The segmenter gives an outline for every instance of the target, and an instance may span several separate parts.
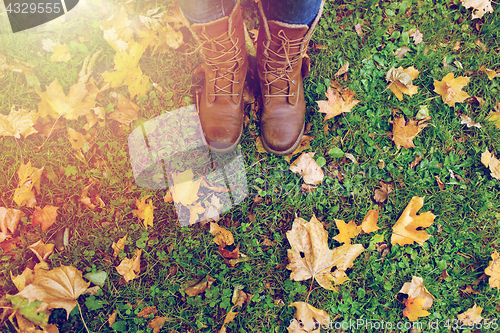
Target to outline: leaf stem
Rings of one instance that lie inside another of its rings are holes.
[[[86,329],[87,333],[91,333],[90,332],[86,324],[82,314],[81,308],[77,300],[77,307],[78,305],[80,315],[83,323]]]

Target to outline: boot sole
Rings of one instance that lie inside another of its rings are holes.
[[[270,148],[269,147],[266,143],[262,136],[261,137],[263,146],[266,151],[273,154],[280,156],[288,155],[289,154],[296,150],[296,149],[300,143],[301,140],[305,129],[305,121],[302,129],[296,141],[291,148],[290,148],[285,151],[277,151]]]

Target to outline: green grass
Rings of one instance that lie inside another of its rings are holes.
[[[148,319],[136,316],[142,309],[154,305],[167,320],[161,332],[211,332],[219,330],[230,307],[234,286],[241,285],[254,296],[227,328],[233,332],[285,332],[296,310],[288,304],[306,300],[311,281],[296,282],[289,279],[287,251],[290,247],[285,235],[297,215],[309,220],[313,214],[328,227],[330,249],[341,244],[332,239],[338,232],[333,219],[354,220],[359,224],[369,209],[381,208],[378,233],[389,246],[389,252],[383,258],[371,242],[373,234],[358,236],[353,242],[366,248],[348,271],[350,281],[340,286],[338,293],[313,286],[308,303],[327,312],[336,324],[358,319],[409,323],[403,316],[404,305],[395,296],[405,282],[416,276],[424,277],[425,286],[436,299],[427,316],[418,320],[424,323],[441,320],[440,332],[450,332],[442,324],[478,303],[485,319],[497,319],[500,306],[500,291],[490,287],[483,274],[494,250],[499,248],[500,220],[499,183],[480,162],[480,154],[487,148],[499,156],[500,131],[484,120],[499,100],[499,77],[489,81],[479,66],[500,70],[500,7],[494,2],[494,13],[485,15],[482,20],[471,20],[471,12],[459,4],[441,1],[346,1],[328,1],[313,41],[328,48],[310,51],[311,72],[304,82],[308,109],[307,122],[313,124],[309,134],[315,136],[309,151],[316,152],[315,160],[324,160],[325,181],[310,195],[300,191],[301,177],[288,171],[289,165],[282,157],[258,153],[254,142],[259,130],[255,119],[246,129],[241,143],[250,191],[248,199],[222,216],[218,224],[231,230],[241,251],[251,258],[233,269],[224,264],[210,233],[199,225],[181,228],[177,223],[174,206],[163,201],[166,190],[152,191],[139,188],[134,183],[128,155],[127,136],[131,131],[108,119],[105,128],[96,127],[94,146],[79,159],[69,144],[65,130],[56,131],[48,140],[43,134],[26,138],[0,137],[0,207],[23,209],[26,214],[17,231],[22,240],[15,251],[0,254],[0,282],[5,293],[17,293],[8,273],[18,274],[37,259],[27,247],[41,238],[47,243],[55,241],[67,228],[71,231],[70,246],[49,256],[49,266],[73,265],[83,272],[107,271],[108,278],[98,295],[78,298],[87,327],[94,332],[113,332],[106,322],[110,314],[117,311],[116,330],[148,333]],[[93,0],[83,16],[69,16],[64,22],[12,35],[4,12],[0,20],[0,54],[34,65],[43,91],[56,77],[66,93],[76,81],[85,56],[102,48],[92,76],[97,80],[101,72],[112,69],[114,51],[103,38],[99,23],[118,9]],[[183,30],[187,45],[163,55],[144,53],[140,63],[142,71],[165,90],[162,96],[152,87],[146,96],[135,99],[141,107],[138,124],[168,110],[191,104],[201,81],[191,75],[200,61],[198,54],[186,55],[196,48],[188,30]],[[45,169],[37,206],[59,206],[57,223],[45,232],[31,225],[32,208],[18,207],[12,200],[18,180],[16,172],[23,161]],[[393,225],[413,196],[426,196],[423,210],[437,215],[434,225],[426,229],[431,237],[424,245],[390,246]],[[337,79],[355,93],[360,103],[349,113],[329,120],[330,132],[323,133],[324,115],[317,112],[316,100],[325,100],[324,94],[338,69],[348,60],[350,66],[346,81]],[[6,70],[0,80],[0,113],[7,115],[13,105],[35,110],[41,99],[22,74]],[[421,106],[428,106],[432,120],[414,141],[416,148],[397,150],[388,133],[394,115],[413,118]],[[483,106],[459,102],[451,109],[434,91],[433,80],[440,80],[449,72],[472,77],[465,91],[486,101]],[[419,93],[400,102],[386,87],[385,74],[391,67],[417,67]],[[126,250],[118,258],[131,257],[137,247],[143,249],[140,277],[122,285],[110,244],[127,234]],[[77,306],[68,318],[62,309],[53,310],[49,323],[56,323],[61,332],[85,332]],[[156,208],[154,226],[146,231],[134,212],[135,200],[149,194]],[[69,45],[72,58],[68,63],[54,63],[40,45],[45,37]],[[79,203],[82,190],[93,179],[99,181],[98,191],[107,207],[92,210]],[[194,298],[180,292],[187,281],[208,275],[216,279],[211,288]],[[372,196],[380,181],[390,182],[395,188],[383,205],[377,205]],[[328,153],[333,146],[354,155],[360,164],[355,165],[344,158],[332,158]],[[457,113],[466,114],[482,125],[481,129],[463,126]],[[417,27],[424,35],[424,42],[416,46],[406,32]],[[156,6],[151,0],[134,3],[135,13]],[[84,117],[66,122],[67,126],[83,131]],[[403,59],[396,59],[393,52],[404,45],[411,49]],[[247,0],[244,9],[255,24],[255,6]],[[105,94],[98,105],[113,108],[111,98]],[[461,291],[471,284],[478,293],[469,295]],[[424,158],[413,170],[409,165],[418,155]],[[363,38],[354,31],[356,23],[363,24]],[[336,166],[344,169],[344,181],[337,178]],[[447,185],[441,191],[436,183],[436,175]],[[488,49],[486,53],[475,43],[478,38]],[[78,42],[81,35],[89,36],[89,42]],[[265,201],[254,205],[257,194]],[[15,330],[11,323],[5,323],[7,331]],[[113,89],[127,95],[126,87]],[[449,276],[439,280],[445,269]],[[262,245],[270,239],[275,245]],[[386,167],[377,167],[382,159]]]

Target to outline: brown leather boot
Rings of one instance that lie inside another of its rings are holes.
[[[217,153],[226,153],[232,151],[240,141],[243,131],[244,110],[243,95],[243,88],[247,72],[248,64],[241,7],[238,2],[230,15],[211,22],[191,24],[190,28],[199,44],[201,55],[204,61],[202,65],[204,72],[205,80],[201,94],[198,101],[198,112],[205,139],[211,150]]]
[[[264,148],[269,152],[279,155],[286,155],[294,151],[299,144],[304,131],[306,110],[303,86],[303,78],[309,73],[309,59],[305,57],[307,48],[315,27],[321,16],[323,5],[320,9],[311,26],[290,24],[277,21],[268,21],[263,10],[262,3],[259,3],[259,9],[262,19],[258,35],[257,50],[257,65],[263,101],[263,107],[261,115],[261,137]]]

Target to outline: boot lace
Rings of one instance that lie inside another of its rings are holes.
[[[233,80],[238,66],[238,62],[243,60],[241,52],[237,45],[238,41],[238,36],[235,43],[232,43],[231,38],[235,31],[233,33],[220,36],[216,38],[211,38],[206,35],[204,36],[206,40],[200,45],[202,57],[207,65],[216,73],[215,77],[208,82],[215,82],[214,87],[215,92],[209,92],[209,95],[214,96],[235,96],[239,97],[240,93],[232,93],[231,88],[234,83],[238,84],[239,80]],[[228,81],[227,85],[220,87],[217,85],[224,79]],[[231,42],[232,46],[228,50],[224,50],[226,42]],[[229,59],[223,60],[229,55],[234,55]],[[223,49],[220,51],[217,50],[218,47]]]
[[[264,47],[270,56],[266,59],[262,59],[265,63],[263,71],[264,76],[266,79],[265,85],[266,85],[268,94],[263,95],[266,97],[294,97],[296,93],[288,94],[289,83],[296,85],[296,81],[290,78],[289,73],[293,73],[293,66],[297,64],[301,56],[300,48],[304,38],[293,39],[289,39],[285,34],[283,30],[280,30],[277,36],[272,34],[269,46],[264,43]],[[286,86],[280,88],[274,84],[282,80],[286,82]],[[271,48],[271,44],[277,45],[281,46],[274,52]],[[289,50],[298,47],[298,51],[292,52]],[[276,64],[276,68],[271,66],[270,62]],[[267,74],[270,74],[274,78],[270,79]],[[271,87],[274,87],[273,93],[271,93]]]

